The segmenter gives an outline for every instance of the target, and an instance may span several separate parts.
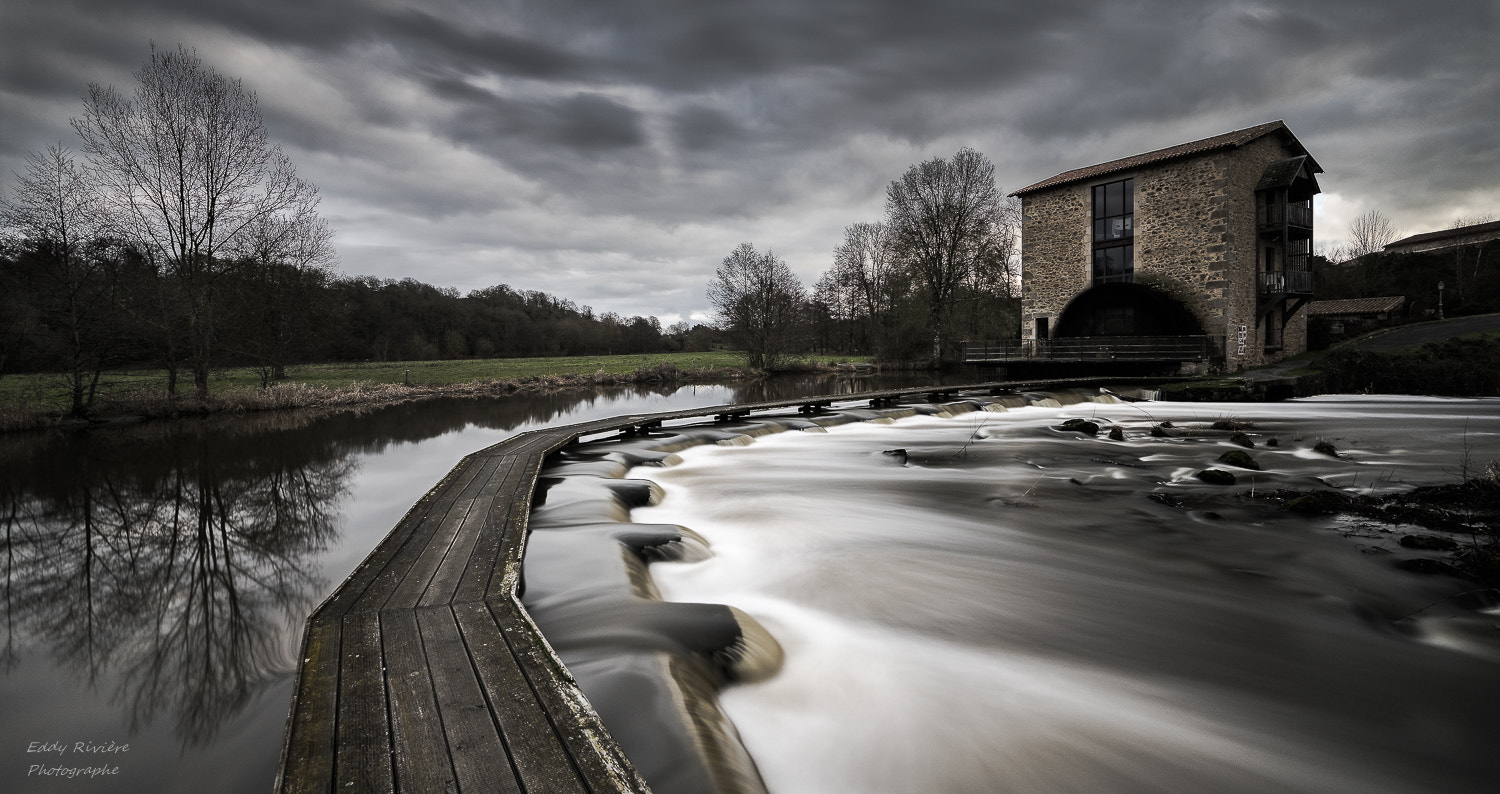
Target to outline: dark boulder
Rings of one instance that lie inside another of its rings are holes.
[[[1062,430],[1067,431],[1081,432],[1090,435],[1097,435],[1100,428],[1096,422],[1080,418],[1074,418],[1066,421],[1058,428]]]
[[[1222,454],[1217,460],[1218,462],[1244,469],[1259,470],[1261,469],[1260,465],[1248,454],[1239,450],[1230,450]]]
[[[1339,512],[1350,507],[1354,501],[1346,495],[1333,491],[1313,491],[1288,500],[1284,505],[1287,509],[1304,514],[1330,514]]]
[[[1217,469],[1208,469],[1198,473],[1196,477],[1203,482],[1214,485],[1234,485],[1236,482],[1236,477],[1231,473]]]

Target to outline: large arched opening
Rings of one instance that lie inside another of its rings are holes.
[[[1052,338],[1143,336],[1196,336],[1204,334],[1202,326],[1187,307],[1179,301],[1148,286],[1134,283],[1105,283],[1093,287],[1077,295],[1062,312]]]

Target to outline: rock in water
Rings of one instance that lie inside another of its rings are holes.
[[[1203,482],[1214,485],[1234,485],[1236,482],[1236,477],[1231,473],[1217,469],[1208,469],[1198,473],[1196,477]]]
[[[1241,468],[1255,470],[1261,470],[1260,466],[1251,456],[1244,452],[1239,450],[1231,450],[1224,453],[1218,458],[1218,462],[1223,463]]]

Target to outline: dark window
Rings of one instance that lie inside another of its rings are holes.
[[[1118,282],[1129,282],[1133,280],[1133,244],[1102,248],[1096,247],[1093,253],[1093,279],[1095,283]]]
[[[1133,190],[1133,179],[1126,179],[1093,187],[1093,278],[1096,283],[1133,280],[1133,215],[1134,211]]]

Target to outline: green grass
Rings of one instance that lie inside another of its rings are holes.
[[[486,381],[510,381],[549,376],[605,374],[622,375],[668,363],[687,374],[705,370],[738,370],[744,367],[744,356],[735,352],[718,352],[496,359],[318,364],[288,367],[287,378],[280,384],[338,388],[361,384],[408,384],[414,386],[441,386]],[[0,406],[23,406],[35,411],[65,411],[69,402],[66,379],[59,374],[24,374],[0,376]],[[165,394],[167,381],[166,370],[107,372],[100,380],[100,399],[134,393]],[[210,396],[216,396],[260,388],[259,371],[246,367],[212,371],[210,378]],[[868,357],[813,356],[809,360],[814,363],[864,362]],[[178,394],[191,395],[193,387],[189,371],[179,372]]]

